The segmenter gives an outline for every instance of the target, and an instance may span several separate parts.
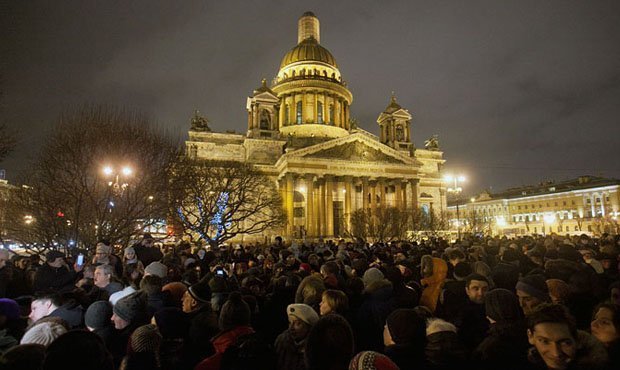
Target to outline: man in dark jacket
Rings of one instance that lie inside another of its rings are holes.
[[[61,251],[53,250],[46,253],[46,263],[40,267],[38,269],[35,275],[33,287],[34,292],[49,291],[64,292],[72,290],[76,281],[79,280],[79,274],[82,269],[82,265],[75,265],[73,269],[69,267],[64,259],[64,255]]]
[[[477,347],[480,342],[485,338],[489,323],[486,317],[484,302],[485,296],[489,286],[488,279],[482,275],[474,273],[469,275],[466,280],[466,286],[465,290],[468,298],[455,320],[454,323],[459,329],[459,337],[468,350],[472,350]]]

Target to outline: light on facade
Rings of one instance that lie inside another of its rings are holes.
[[[543,217],[544,223],[549,224],[553,224],[555,221],[555,215],[553,214],[545,214]]]
[[[507,223],[504,217],[502,216],[498,216],[496,220],[498,226],[503,228],[507,226]]]

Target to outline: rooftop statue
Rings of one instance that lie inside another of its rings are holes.
[[[425,149],[430,150],[437,151],[440,149],[439,146],[439,142],[438,137],[437,135],[433,135],[432,137],[425,141]]]
[[[194,115],[191,120],[191,130],[194,131],[205,131],[209,132],[213,131],[209,128],[207,118],[203,116],[201,116],[199,111],[195,109]]]

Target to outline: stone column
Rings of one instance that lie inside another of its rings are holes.
[[[319,217],[317,231],[318,236],[324,236],[326,231],[325,227],[326,223],[325,202],[326,193],[325,192],[325,186],[324,179],[322,179],[317,190],[318,194],[318,211]]]
[[[293,235],[294,221],[294,179],[293,174],[287,172],[286,177],[286,187],[287,189],[286,208],[288,220],[288,225],[287,230],[289,236]]]
[[[350,217],[352,210],[352,199],[353,195],[352,178],[351,176],[344,176],[344,188],[345,193],[344,200],[344,226],[346,230],[350,230]]]
[[[412,209],[414,210],[418,208],[418,200],[419,194],[418,196],[419,188],[419,179],[415,179],[410,181],[411,187],[412,196],[411,203]]]
[[[362,178],[362,207],[365,213],[368,210],[369,206],[369,199],[368,195],[370,192],[369,186],[369,182],[367,177],[363,177],[365,178]]]
[[[333,201],[333,177],[327,174],[326,179],[325,185],[326,199],[325,205],[326,209],[326,236],[333,236],[334,232],[334,228]]]
[[[395,202],[394,206],[400,209],[402,209],[405,207],[402,207],[402,191],[401,184],[400,180],[397,179],[395,182]]]
[[[281,99],[279,114],[277,115],[279,116],[278,123],[277,127],[279,128],[284,126],[285,121],[284,116],[286,109],[285,110],[286,104],[286,99],[284,98]]]
[[[370,202],[371,214],[374,216],[376,213],[376,205],[377,207],[376,195],[378,183],[375,179],[370,185],[370,192],[371,196],[370,197]]]
[[[314,224],[315,226],[314,209],[314,203],[313,190],[314,192],[313,178],[314,176],[310,174],[306,174],[305,176],[307,192],[306,199],[306,228],[308,236],[315,236]]]
[[[380,198],[380,206],[384,208],[388,206],[387,200],[386,183],[385,179],[380,179],[378,182]]]
[[[401,202],[403,210],[407,210],[409,207],[409,206],[407,202],[407,182],[403,183],[399,183],[401,182],[398,183],[402,186],[401,190],[402,189],[401,193],[402,195]]]

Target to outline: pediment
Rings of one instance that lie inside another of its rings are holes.
[[[394,164],[406,164],[405,160],[402,158],[397,158],[401,155],[396,156],[392,153],[387,153],[374,146],[369,145],[363,142],[357,141],[346,142],[318,150],[314,152],[303,155],[303,158],[307,158],[324,159],[344,161],[353,161],[357,162],[361,161],[389,163]],[[392,149],[386,146],[385,146],[386,149]]]
[[[253,100],[254,99],[258,101],[272,102],[276,103],[280,100],[273,94],[269,92],[265,91],[266,92],[261,92],[253,96]]]

